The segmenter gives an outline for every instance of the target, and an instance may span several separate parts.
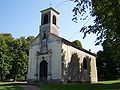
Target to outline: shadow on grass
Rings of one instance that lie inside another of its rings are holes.
[[[95,84],[91,84],[85,83],[87,84],[79,83],[74,83],[60,84],[51,84],[47,83],[49,84],[40,84],[39,87],[43,90],[103,90],[116,89],[120,89],[120,83],[106,84],[98,84],[100,83]]]
[[[101,89],[108,89],[106,90],[111,89],[120,89],[120,83],[116,83],[108,84],[104,84],[100,83],[102,84],[91,84],[92,87],[98,89],[96,88]],[[94,90],[95,90],[95,89],[94,88]]]

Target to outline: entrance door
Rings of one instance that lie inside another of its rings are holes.
[[[47,61],[44,60],[40,62],[40,80],[47,80],[47,72],[48,66]]]

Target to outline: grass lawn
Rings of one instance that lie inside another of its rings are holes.
[[[13,85],[10,85],[6,86],[0,86],[0,90],[25,90],[23,88]]]
[[[0,82],[0,90],[25,90],[23,88],[18,86],[20,84],[25,83],[27,82]]]
[[[39,84],[38,87],[40,87],[40,90],[120,90],[120,80],[112,80],[110,81],[101,81],[97,83],[92,84],[86,83],[87,84],[79,83],[73,83],[61,84],[57,84],[47,83]],[[25,90],[17,85],[19,85],[22,83],[17,82],[0,82],[0,90]],[[22,82],[25,83],[27,82]]]
[[[116,90],[120,90],[120,80],[116,80],[118,81],[115,80],[113,81],[104,81],[92,84],[88,84],[78,83],[74,83],[60,84],[50,84],[48,83],[44,84],[40,84],[39,86],[41,90],[111,90],[109,89]]]
[[[112,84],[119,83],[120,85],[120,80],[111,80],[107,81],[100,81],[97,83],[104,84]]]

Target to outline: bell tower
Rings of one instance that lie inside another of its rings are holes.
[[[59,29],[58,24],[58,20],[59,12],[54,9],[51,7],[49,8],[48,8],[44,10],[41,11],[41,15],[42,13],[41,18],[40,32],[40,36],[41,44],[40,53],[44,53],[44,54],[48,52],[48,45],[47,45],[49,33],[50,34],[58,35]]]
[[[46,9],[45,9],[41,11],[41,15],[42,13],[41,17],[41,21],[40,30],[40,34],[45,35],[42,33],[47,33],[45,34],[50,33],[57,35],[58,35],[59,30],[58,23],[59,12],[54,9],[51,7]]]

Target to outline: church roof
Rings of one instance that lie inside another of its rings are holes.
[[[61,39],[63,43],[64,42],[66,44],[71,46],[82,51],[94,56],[95,56],[97,55],[85,49],[79,47],[73,43],[63,38],[51,33],[53,35]]]
[[[62,39],[62,40],[64,43],[69,45],[75,48],[87,53],[91,55],[95,56],[97,55],[85,49],[79,47],[73,43],[63,38]]]
[[[51,7],[48,8],[41,11],[39,12],[49,11],[47,10],[52,10],[58,14],[60,14],[58,11]]]

